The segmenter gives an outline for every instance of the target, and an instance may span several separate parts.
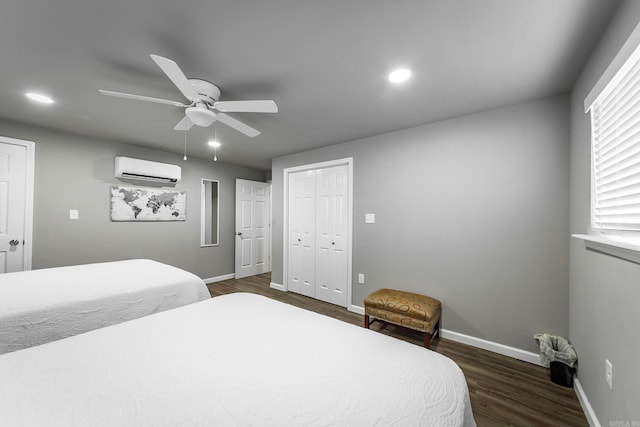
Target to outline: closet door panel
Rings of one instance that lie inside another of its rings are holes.
[[[347,216],[348,178],[346,165],[317,170],[317,223],[316,298],[342,306],[347,305],[347,265],[346,261],[347,253]]]
[[[301,294],[313,297],[315,296],[315,199],[315,174],[306,171],[289,174],[289,210],[288,214],[289,228],[289,262],[288,289]]]
[[[316,252],[316,298],[330,303],[331,295],[331,244],[331,225],[332,205],[330,177],[324,170],[318,170],[316,175],[317,179],[316,186],[317,190],[316,207],[316,241],[317,245]]]
[[[331,270],[333,274],[332,280],[331,295],[330,302],[346,307],[348,303],[347,299],[348,293],[348,212],[348,200],[349,196],[348,167],[345,165],[332,168],[333,198],[333,203],[331,235],[332,246],[331,257]]]

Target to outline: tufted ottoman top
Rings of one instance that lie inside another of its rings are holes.
[[[430,323],[432,320],[440,318],[441,304],[437,299],[422,295],[398,290],[387,289],[383,288],[376,291],[366,297],[364,301],[365,311],[369,308],[376,312],[380,310],[398,314],[420,320]]]

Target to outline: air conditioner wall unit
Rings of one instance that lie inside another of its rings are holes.
[[[120,178],[167,183],[176,183],[180,181],[181,177],[181,167],[176,165],[156,162],[120,156],[115,156],[115,177]]]

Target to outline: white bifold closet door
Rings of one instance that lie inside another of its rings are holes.
[[[346,307],[348,291],[348,203],[349,193],[348,166],[343,165],[333,167],[290,173],[288,191],[289,197],[288,210],[289,232],[288,290]]]

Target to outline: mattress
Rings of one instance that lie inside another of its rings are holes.
[[[332,425],[361,426],[474,426],[466,381],[460,369],[451,359],[426,349],[382,334],[253,294],[236,293],[222,296],[50,343],[0,356],[0,410],[3,426],[323,426]]]
[[[0,275],[0,354],[6,353],[78,334],[210,298],[207,288],[203,281],[193,274],[178,268],[151,260],[131,260],[35,270]]]

